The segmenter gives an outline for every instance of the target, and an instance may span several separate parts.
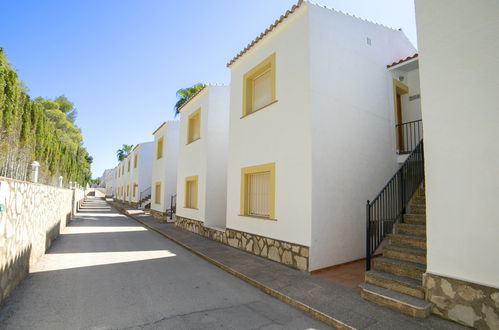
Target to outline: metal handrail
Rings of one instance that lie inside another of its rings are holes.
[[[423,141],[421,140],[402,165],[372,201],[367,200],[366,209],[366,270],[370,269],[372,256],[385,237],[392,232],[393,226],[397,220],[403,223],[403,216],[406,212],[406,208],[413,195],[424,180],[424,154]]]
[[[175,194],[173,195],[171,195],[171,199],[170,212],[170,220],[174,219],[173,218],[173,214],[176,213],[176,199],[177,195]]]
[[[412,121],[395,125],[397,138],[397,150],[399,154],[407,154],[413,151],[422,139],[423,137],[423,127],[422,120],[416,120]]]
[[[140,191],[139,199],[139,203],[141,203],[147,199],[151,196],[152,187],[149,187],[147,188],[141,192]]]

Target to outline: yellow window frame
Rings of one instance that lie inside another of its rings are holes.
[[[193,112],[188,116],[187,127],[187,144],[189,144],[198,140],[201,138],[201,108],[199,108]],[[197,117],[198,119],[198,124],[197,128],[199,137],[195,138],[193,138],[193,128],[191,124],[196,118]]]
[[[269,206],[269,217],[258,217],[263,219],[276,220],[275,217],[275,163],[268,163],[265,164],[247,167],[241,169],[241,179],[240,202],[240,215],[255,217],[254,215],[249,215],[249,176],[256,173],[269,172],[270,174],[270,183]]]
[[[187,208],[194,209],[198,209],[199,201],[199,185],[198,176],[190,176],[185,178],[184,195],[184,207]],[[188,187],[191,182],[195,182],[195,186],[196,192],[195,190],[196,201],[195,205],[188,206]]]
[[[157,204],[161,204],[161,182],[157,182],[156,181],[155,186],[154,195],[155,193],[154,199],[154,203]]]
[[[161,159],[163,156],[164,141],[164,137],[162,136],[157,140],[156,149],[156,159]]]
[[[249,115],[263,109],[272,104],[276,102],[276,69],[275,58],[277,54],[273,53],[253,68],[244,74],[243,79],[243,104],[242,117]],[[268,104],[260,108],[253,111],[252,107],[253,97],[253,80],[268,70],[272,71],[271,72],[272,83],[271,98],[271,102]]]

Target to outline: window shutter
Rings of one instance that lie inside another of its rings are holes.
[[[191,137],[191,141],[193,141],[199,138],[200,137],[199,130],[199,119],[200,119],[198,115],[197,115],[193,117],[191,123],[192,125],[191,130],[192,134]]]
[[[155,202],[156,204],[160,204],[161,202],[161,184],[157,183],[155,186]]]
[[[252,112],[257,110],[271,103],[272,101],[272,79],[271,70],[268,70],[253,79],[253,91],[252,108]]]
[[[249,202],[248,207],[248,211],[250,215],[268,217],[270,213],[269,209],[270,187],[270,172],[264,172],[260,173],[249,174],[248,182],[249,190],[248,192]]]

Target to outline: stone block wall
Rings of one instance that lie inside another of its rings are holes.
[[[0,177],[0,203],[4,205],[4,209],[0,214],[0,303],[7,297],[29,272],[29,266],[34,264],[42,256],[70,219],[73,210],[84,197],[82,190],[73,190],[14,180]]]
[[[176,216],[175,225],[200,235],[222,243],[274,261],[279,262],[304,271],[308,271],[309,247],[295,244],[244,232],[228,228],[224,230],[220,230],[203,226],[203,222],[182,217]]]
[[[166,222],[170,219],[169,218],[166,212],[162,212],[152,209],[150,209],[150,212],[153,217],[159,221],[157,222]]]
[[[499,329],[499,289],[437,275],[426,273],[424,276],[424,285],[426,292],[426,299],[434,304],[432,312],[440,316],[477,329]]]

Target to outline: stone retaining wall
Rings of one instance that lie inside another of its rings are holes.
[[[14,180],[0,177],[0,202],[5,209],[0,213],[0,303],[7,297],[29,272],[29,266],[34,264],[42,256],[70,219],[74,206],[77,207],[84,194],[82,190],[77,190],[75,195],[73,190]]]
[[[279,262],[304,271],[308,271],[309,247],[304,246],[278,240],[244,232],[228,228],[224,230],[220,230],[203,226],[203,222],[182,217],[176,216],[175,225],[200,235],[222,243],[254,254],[275,261]]]
[[[457,322],[467,326],[479,329],[499,329],[499,289],[432,274],[426,273],[424,276],[424,285],[426,292],[426,299],[434,304],[432,312],[440,316]]]

